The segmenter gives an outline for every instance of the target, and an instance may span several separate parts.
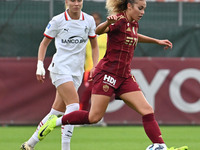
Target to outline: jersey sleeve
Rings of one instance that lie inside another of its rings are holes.
[[[48,24],[45,30],[44,35],[45,36],[51,39],[55,38],[55,37],[57,34],[58,29],[57,31],[58,28],[57,25],[56,20],[54,17]]]
[[[96,25],[93,17],[91,17],[91,25],[88,36],[91,38],[97,37],[96,36],[95,32],[96,26]]]

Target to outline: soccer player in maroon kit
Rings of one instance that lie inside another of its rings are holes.
[[[89,112],[81,110],[79,111],[75,111],[60,118],[53,116],[50,117],[48,122],[41,128],[39,132],[38,137],[41,141],[51,130],[57,126],[62,125],[70,124],[74,125],[83,124],[91,124],[96,123],[101,120],[105,113],[107,107],[109,103],[111,96],[114,94],[119,97],[131,108],[140,114],[141,114],[143,123],[144,129],[147,135],[152,142],[153,143],[160,143],[164,150],[168,149],[165,144],[162,138],[159,126],[154,116],[154,111],[144,96],[137,83],[134,77],[130,74],[131,69],[130,65],[134,54],[134,50],[138,42],[159,44],[164,46],[164,49],[172,48],[172,43],[168,40],[161,40],[142,35],[138,33],[138,22],[144,14],[146,6],[146,0],[107,0],[106,6],[108,10],[111,15],[107,17],[107,20],[101,24],[96,28],[96,33],[99,34],[108,33],[107,51],[104,57],[98,64],[93,75],[93,86],[91,100],[91,108]],[[182,150],[187,149],[187,147],[176,149],[177,150]],[[174,148],[170,148],[170,150],[176,150]]]

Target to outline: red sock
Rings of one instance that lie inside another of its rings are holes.
[[[152,114],[148,114],[143,116],[142,119],[143,119],[143,123],[144,129],[147,135],[152,142],[153,143],[164,143],[163,139],[162,138],[160,129],[158,124],[156,120],[155,119],[153,112]]]
[[[88,117],[89,116],[89,112],[87,111],[79,110],[81,111],[75,111],[70,113],[63,116],[62,120],[62,124],[64,125],[68,124],[75,125],[90,124]]]
[[[80,104],[81,102],[82,106],[80,110],[87,110],[87,112],[90,108],[90,102],[89,104],[90,101],[92,89],[93,85],[92,82],[86,82],[89,84],[88,87],[86,87],[85,91],[84,91],[82,96],[81,97]]]

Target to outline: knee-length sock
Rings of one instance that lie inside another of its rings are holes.
[[[155,121],[155,117],[153,113],[151,114],[144,115],[143,117],[142,117],[144,129],[147,135],[152,142],[153,143],[164,143],[161,133],[159,126],[156,120]]]
[[[75,111],[65,115],[61,118],[60,118],[61,120],[62,125],[66,125],[68,124],[73,125],[77,125],[90,124],[89,119],[89,113],[88,111],[80,110],[79,111]],[[57,125],[60,125],[60,123],[58,123],[59,122],[61,121],[56,121],[58,122],[57,123]]]

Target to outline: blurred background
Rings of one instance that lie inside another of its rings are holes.
[[[151,36],[159,38],[168,38],[174,43],[173,52],[169,53],[164,53],[156,50],[157,46],[155,45],[150,46],[140,44],[135,52],[135,56],[149,56],[190,57],[200,57],[200,13],[199,14],[200,6],[200,1],[184,0],[186,1],[174,0],[169,0],[165,2],[164,0],[156,1],[147,1],[147,8],[144,17],[141,19],[139,32]],[[64,0],[0,0],[0,37],[1,41],[0,46],[0,57],[33,57],[37,56],[37,51],[39,43],[43,37],[44,30],[50,19],[54,16],[64,11]],[[101,13],[103,22],[106,18],[107,14],[105,7],[105,1],[101,0],[84,0],[83,12],[84,11],[90,14],[94,12]],[[55,53],[54,43],[47,52],[47,56],[51,56]]]
[[[169,39],[173,44],[173,49],[167,52],[160,46],[152,44],[141,44],[139,43],[135,51],[135,58],[132,64],[132,71],[150,103],[154,107],[158,120],[160,124],[200,124],[200,43],[200,0],[147,0],[147,6],[144,17],[139,21],[139,33],[161,39]],[[36,80],[35,75],[38,47],[43,37],[43,33],[49,21],[54,16],[60,13],[64,12],[64,0],[0,0],[0,124],[4,125],[7,124],[21,125],[37,124],[49,111],[54,100],[55,90],[47,74],[47,79],[45,83],[41,85]],[[122,101],[117,101],[113,100],[109,106],[106,114],[104,120],[106,124],[141,124],[140,117],[125,106]],[[83,11],[89,14],[96,12],[100,13],[104,22],[108,13],[105,8],[105,0],[84,0]],[[49,47],[46,55],[45,66],[47,68],[55,51],[54,43],[52,42]],[[79,92],[81,96],[84,85],[82,85]]]

